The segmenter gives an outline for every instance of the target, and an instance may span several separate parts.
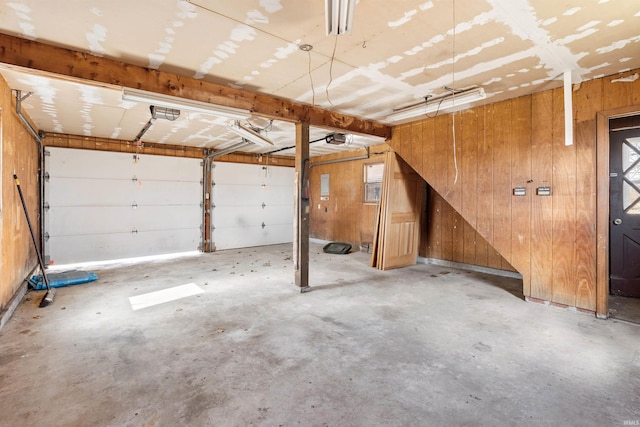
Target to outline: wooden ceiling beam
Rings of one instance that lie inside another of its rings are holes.
[[[376,136],[390,139],[391,128],[383,124],[323,109],[260,93],[254,93],[180,75],[149,69],[108,58],[102,57],[4,34],[0,34],[0,62],[10,65],[17,66],[70,78],[97,83],[133,88],[220,105],[246,109],[259,116],[292,122],[306,122],[313,126],[341,129],[350,132]]]

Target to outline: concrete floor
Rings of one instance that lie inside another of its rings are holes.
[[[321,253],[321,246],[312,244],[311,281],[315,290],[301,295],[292,285],[291,245],[213,253],[190,258],[98,270],[99,282],[59,289],[53,305],[43,309],[36,308],[42,293],[30,293],[0,335],[0,426],[230,426],[263,425],[271,426],[482,425],[635,425],[640,424],[640,326],[627,322],[597,320],[589,315],[522,301],[519,281],[425,264],[386,273],[369,268],[367,254],[331,255]],[[201,294],[134,311],[128,297],[193,282],[205,291]]]
[[[617,319],[629,321],[640,325],[640,298],[634,298],[609,295],[609,312],[611,317]]]

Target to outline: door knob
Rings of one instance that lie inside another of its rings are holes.
[[[615,218],[613,222],[615,225],[619,225],[622,224],[623,221],[621,220],[623,219],[617,218],[616,219]]]

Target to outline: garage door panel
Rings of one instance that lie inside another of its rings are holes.
[[[291,206],[269,206],[265,207],[263,216],[262,217],[264,222],[268,224],[289,224],[290,227],[293,222],[293,210]]]
[[[246,227],[242,228],[238,227],[226,227],[215,230],[213,243],[217,250],[221,250],[257,246],[256,242],[262,232],[261,227]]]
[[[218,163],[213,171],[215,184],[213,194],[213,210],[212,223],[214,227],[212,240],[219,250],[291,242],[293,238],[293,168],[271,166],[225,163]]]
[[[216,185],[213,194],[215,207],[220,205],[243,206],[261,206],[265,199],[265,191],[260,186],[242,185],[237,185]]]
[[[126,180],[104,179],[86,179],[59,177],[53,177],[49,181],[48,199],[50,203],[54,202],[56,206],[102,206],[119,205],[124,206],[131,205],[135,194],[135,185],[132,181]]]
[[[259,246],[292,242],[293,231],[290,225],[282,225],[280,226],[267,226],[263,229],[261,226],[253,227],[246,227],[242,230],[238,227],[234,227],[224,228],[215,234],[214,244],[218,250]]]
[[[59,218],[56,229],[51,232],[50,236],[54,237],[66,235],[85,235],[101,233],[112,233],[150,230],[171,229],[177,229],[184,228],[186,224],[199,227],[201,223],[201,210],[194,206],[163,206],[161,207],[139,207],[135,209],[128,207],[55,207],[50,208],[50,214]],[[95,220],[100,217],[100,221]]]
[[[267,204],[286,205],[290,206],[293,210],[293,202],[292,187],[274,186],[270,186],[265,200]]]
[[[202,188],[199,182],[195,186],[193,182],[180,181],[182,182],[160,181],[154,181],[149,180],[143,181],[136,185],[132,195],[132,200],[139,205],[176,205],[193,204],[194,200],[199,200],[202,196]]]
[[[146,156],[141,156],[140,160],[134,165],[134,170],[136,177],[140,180],[166,180],[166,176],[171,176],[173,180],[180,181],[200,182],[202,178],[202,168],[200,159],[194,159],[164,156],[154,156],[148,155]]]
[[[216,185],[220,184],[231,185],[254,185],[264,183],[267,177],[267,170],[272,167],[267,167],[266,171],[263,166],[247,164],[229,163],[215,163],[214,174],[214,181]]]
[[[223,227],[249,227],[258,226],[262,223],[261,216],[257,215],[255,211],[249,210],[242,206],[222,206],[220,207],[216,207],[214,211],[214,215],[212,219],[216,230]]]
[[[146,230],[177,229],[184,228],[189,226],[194,227],[200,227],[202,212],[199,207],[185,205],[187,206],[140,206],[134,210],[134,225],[137,230],[142,231]]]
[[[293,238],[293,229],[291,224],[267,224],[264,230],[267,233],[263,236],[266,242],[265,244],[274,244],[287,243],[292,242]]]
[[[61,177],[86,179],[97,178],[118,179],[129,178],[133,177],[133,155],[129,154],[108,152],[103,152],[75,149],[50,147],[46,149],[51,155],[45,158],[45,166],[48,172],[51,177]]]
[[[66,206],[64,207],[51,207],[45,215],[55,219],[56,225],[49,232],[50,236],[54,237],[70,235],[86,235],[100,233],[107,233],[130,232],[133,228],[135,212],[131,207],[88,207]]]
[[[134,164],[133,154],[70,149],[50,147],[45,166],[51,178],[45,184],[46,201],[51,206],[45,215],[45,227],[50,236],[45,245],[46,254],[58,264],[88,261],[98,261],[196,250],[201,240],[202,209],[201,160],[163,156],[138,155]]]
[[[278,185],[291,186],[293,179],[292,168],[283,168],[269,167],[267,173],[267,177],[269,181],[272,185]]]
[[[63,264],[95,261],[93,254],[97,251],[108,255],[108,259],[117,259],[137,257],[143,252],[146,256],[182,252],[194,251],[198,250],[199,240],[199,229],[183,229],[170,232],[150,232],[97,234],[89,236],[62,236],[50,242],[53,264]]]

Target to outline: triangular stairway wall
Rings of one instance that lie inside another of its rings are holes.
[[[419,255],[423,257],[449,261],[510,271],[516,271],[471,225],[444,199],[431,187],[427,185],[427,194],[424,213],[422,222]]]
[[[523,275],[523,292],[525,296],[595,311],[596,260],[595,227],[596,220],[595,139],[595,113],[600,106],[592,103],[602,91],[602,81],[584,82],[580,91],[574,95],[574,111],[579,120],[576,126],[576,144],[569,146],[564,145],[564,111],[562,88],[487,105],[394,127],[390,145],[480,235],[511,265]],[[536,196],[536,187],[552,186],[551,196]],[[525,187],[526,196],[513,196],[514,187]]]

